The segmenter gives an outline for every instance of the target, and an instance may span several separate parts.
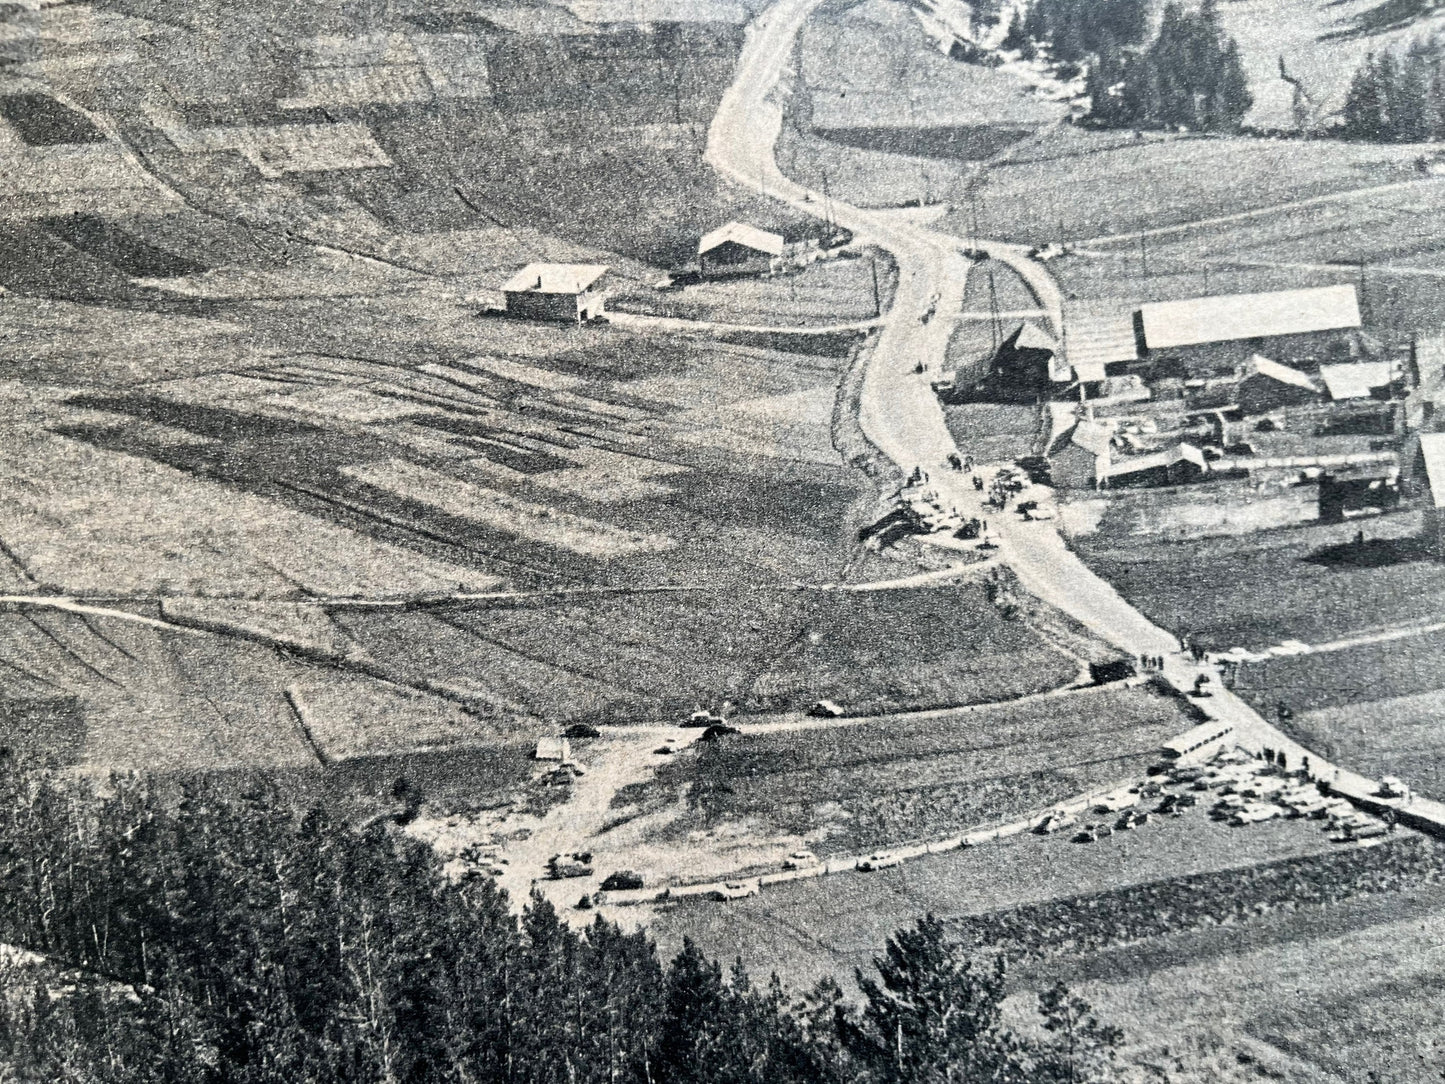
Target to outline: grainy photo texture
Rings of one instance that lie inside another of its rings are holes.
[[[0,1082],[52,1084],[1414,1084],[1445,1079],[1445,357],[1445,6],[1425,0],[17,0],[0,4]]]

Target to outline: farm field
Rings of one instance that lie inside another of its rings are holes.
[[[1445,568],[1421,556],[1414,542],[1421,523],[1417,514],[1401,513],[1342,525],[1311,524],[1242,536],[1184,541],[1148,541],[1101,534],[1074,539],[1073,544],[1085,561],[1146,615],[1164,627],[1184,632],[1216,652],[1239,646],[1257,652],[1289,639],[1315,644],[1438,619]],[[1367,544],[1357,547],[1354,536],[1363,529]]]
[[[764,278],[701,283],[666,292],[639,289],[608,299],[611,310],[693,320],[770,327],[825,326],[871,319],[878,314],[873,289],[876,274],[879,305],[886,310],[896,281],[896,271],[887,256],[871,248],[861,253],[848,252],[847,257],[818,261],[801,270]]]
[[[1319,912],[1303,911],[1264,918],[1260,923],[1199,938],[1163,939],[1161,956],[1175,943],[1171,964],[1076,984],[1097,1009],[1155,1052],[1217,1048],[1237,1067],[1236,1050],[1286,1073],[1289,1079],[1368,1082],[1372,1070],[1382,1079],[1423,1080],[1439,1074],[1438,996],[1439,941],[1445,918],[1438,884],[1390,896],[1370,897]]]
[[[1085,845],[1072,843],[1068,832],[1045,837],[1028,834],[966,850],[914,859],[896,868],[868,874],[845,873],[767,887],[759,896],[725,905],[684,904],[658,914],[653,927],[663,949],[674,947],[687,935],[710,952],[728,958],[740,953],[750,968],[762,974],[774,971],[795,988],[805,988],[824,975],[851,976],[853,967],[866,967],[890,933],[927,911],[945,919],[1003,910],[1034,902],[1100,892],[1177,877],[1329,852],[1332,846],[1316,822],[1278,821],[1236,829],[1212,820],[1198,807],[1181,818],[1168,818]]]
[[[685,805],[681,820],[664,821],[659,830],[673,835],[695,829],[727,834],[734,823],[804,837],[821,853],[854,853],[879,844],[942,837],[949,832],[1006,819],[1117,780],[1143,774],[1164,740],[1192,725],[1178,701],[1144,689],[1130,690],[1087,690],[1062,696],[942,715],[888,717],[845,727],[808,728],[742,736],[702,745],[659,770],[655,781],[621,794],[615,804],[652,813]],[[1014,686],[1015,695],[1031,691],[1025,686]]]

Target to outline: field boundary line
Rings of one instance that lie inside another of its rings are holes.
[[[1407,180],[1319,195],[1234,213],[1169,225],[1094,237],[1079,241],[1078,246],[1117,244],[1186,232],[1253,219],[1365,196],[1398,191],[1438,181],[1442,178],[1426,176]]]

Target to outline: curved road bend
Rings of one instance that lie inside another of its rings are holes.
[[[958,238],[935,232],[894,212],[870,212],[832,199],[833,216],[842,226],[888,250],[898,262],[900,281],[894,304],[885,318],[865,376],[860,401],[860,422],[868,438],[904,472],[921,464],[962,513],[986,518],[977,493],[942,467],[956,447],[927,374],[914,373],[921,360],[937,371],[946,351],[952,320],[923,318],[931,310],[951,314],[961,310],[970,263]],[[706,160],[725,176],[814,216],[822,214],[823,196],[791,181],[778,168],[773,151],[784,119],[778,88],[801,28],[821,0],[781,0],[751,24],[734,80],[724,95],[709,133]],[[1024,586],[1132,653],[1166,653],[1178,648],[1177,639],[1147,621],[1069,551],[1055,530],[1045,524],[1006,523],[996,517],[1000,545]],[[1023,247],[979,239],[977,247],[1014,270],[1030,288],[1057,332],[1062,326],[1062,294],[1044,266],[1027,258]]]
[[[936,366],[945,356],[951,320],[923,318],[929,311],[960,312],[970,263],[958,238],[940,234],[893,212],[869,212],[832,199],[834,218],[844,227],[890,251],[898,263],[900,284],[865,373],[859,417],[867,437],[904,472],[921,464],[963,515],[982,515],[980,496],[962,476],[943,465],[955,447],[927,375],[913,372],[919,360]],[[1196,702],[1210,717],[1234,724],[1241,745],[1256,749],[1266,746],[1287,752],[1292,765],[1307,755],[1318,777],[1333,778],[1341,789],[1366,797],[1376,790],[1374,782],[1335,767],[1281,733],[1241,699],[1221,687],[1215,667],[1194,665],[1180,652],[1177,637],[1151,623],[1070,551],[1052,523],[994,516],[1001,557],[1013,568],[1023,586],[1130,654],[1164,654],[1166,677],[1179,689],[1188,691],[1201,673],[1210,677],[1215,695]],[[734,80],[724,95],[709,133],[706,160],[723,175],[812,215],[820,216],[823,198],[783,176],[773,154],[784,120],[779,88],[802,26],[822,0],[780,0],[750,24]],[[1009,266],[1027,283],[1059,334],[1062,329],[1062,294],[1047,270],[1016,245],[978,239],[976,247]],[[1445,804],[1416,798],[1411,809],[1445,827]]]

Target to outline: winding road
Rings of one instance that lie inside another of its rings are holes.
[[[946,352],[952,321],[925,318],[926,312],[959,313],[970,267],[961,239],[930,230],[918,217],[857,208],[806,189],[780,173],[773,153],[783,122],[784,81],[798,34],[822,0],[780,0],[751,23],[733,82],[722,99],[709,134],[705,159],[724,176],[817,217],[826,202],[836,221],[856,235],[889,251],[898,263],[900,282],[893,306],[883,319],[863,382],[859,406],[860,423],[868,439],[903,472],[924,467],[941,496],[965,516],[987,517],[978,494],[963,475],[946,468],[947,455],[957,451],[926,373],[915,372],[920,362],[939,371]],[[1201,675],[1209,679],[1214,693],[1196,702],[1208,717],[1233,724],[1239,745],[1284,751],[1293,765],[1307,757],[1313,771],[1350,796],[1369,800],[1378,788],[1375,782],[1336,767],[1286,736],[1221,684],[1215,666],[1195,663],[1183,653],[1177,637],[1153,624],[1069,550],[1052,521],[1027,521],[996,513],[993,517],[999,559],[1010,566],[1025,589],[1068,614],[1124,652],[1165,656],[1164,677],[1182,692],[1190,692]],[[1062,293],[1048,270],[1016,245],[976,238],[972,246],[1014,270],[1030,289],[1060,337],[1063,331]],[[1445,804],[1416,798],[1409,807],[1416,816],[1445,828]]]

